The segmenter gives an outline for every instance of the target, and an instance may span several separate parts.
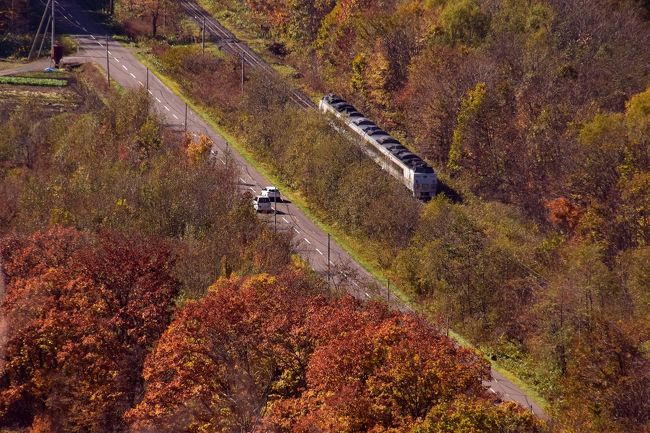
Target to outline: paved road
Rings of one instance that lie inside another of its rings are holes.
[[[127,88],[148,88],[156,109],[169,126],[182,130],[185,122],[186,106],[184,102],[164,85],[158,78],[147,70],[128,49],[111,39],[107,39],[102,28],[93,22],[73,1],[62,0],[56,3],[64,15],[66,26],[80,46],[80,55],[63,60],[67,62],[82,61],[94,61],[106,70],[107,64],[112,79]],[[326,277],[328,268],[327,263],[328,235],[321,230],[302,212],[292,203],[286,200],[277,204],[277,215],[261,215],[270,225],[277,225],[278,230],[293,232],[297,250],[313,269]],[[241,188],[255,194],[259,194],[262,188],[271,184],[267,179],[251,166],[237,153],[230,148],[225,140],[208,126],[190,107],[187,111],[187,131],[208,135],[215,143],[216,157],[219,163],[225,163],[227,158],[233,160],[239,170],[238,176]],[[371,275],[349,257],[347,253],[332,239],[330,245],[330,272],[336,285],[350,284],[353,288],[353,295],[361,299],[370,299],[374,294],[369,290],[360,287],[370,286],[374,280]]]
[[[169,126],[183,129],[187,112],[187,131],[208,135],[215,143],[216,158],[223,164],[230,157],[239,169],[240,188],[258,194],[264,186],[270,185],[269,181],[252,167],[236,152],[232,151],[225,140],[208,126],[193,110],[187,109],[185,103],[142,65],[130,51],[115,41],[106,38],[104,29],[93,21],[73,0],[59,0],[56,4],[61,14],[58,19],[80,44],[80,61],[94,61],[104,68],[109,67],[112,78],[126,88],[147,88],[159,113]],[[284,202],[277,205],[278,214],[264,217],[269,224],[277,224],[277,230],[291,231],[294,236],[297,251],[311,266],[315,271],[326,277],[328,269],[327,251],[328,235],[315,225],[303,212],[290,202]],[[387,290],[348,255],[333,239],[330,245],[330,273],[334,286],[344,288],[358,299],[383,298]],[[544,412],[513,384],[493,370],[492,374],[493,380],[486,384],[492,392],[500,394],[504,399],[515,401],[530,409],[539,416],[545,417]],[[401,310],[411,309],[391,297],[392,304]]]

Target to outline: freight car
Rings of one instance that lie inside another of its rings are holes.
[[[402,182],[413,194],[417,198],[421,200],[429,200],[435,195],[437,184],[437,177],[435,171],[418,156],[411,152],[398,141],[358,111],[350,104],[335,94],[328,94],[322,98],[319,104],[319,109],[323,112],[332,114],[341,120],[348,128],[361,137],[364,143],[363,150],[385,170]]]

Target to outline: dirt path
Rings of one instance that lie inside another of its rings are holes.
[[[46,58],[41,58],[28,63],[6,69],[0,70],[0,76],[12,75],[26,72],[41,71],[50,66],[50,60]]]

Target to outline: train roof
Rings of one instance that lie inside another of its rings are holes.
[[[369,119],[364,117],[354,106],[350,104],[338,95],[332,93],[324,96],[323,100],[329,104],[339,112],[348,114],[355,113],[355,123],[369,135],[374,135],[373,138],[379,145],[390,151],[393,156],[407,166],[412,168],[417,173],[435,173],[435,171],[423,160],[417,155],[411,152],[397,140],[375,124]],[[366,120],[372,124],[358,125],[357,122]]]

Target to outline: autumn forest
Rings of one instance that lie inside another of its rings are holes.
[[[172,0],[79,0],[151,68],[274,177],[382,281],[390,280],[398,297],[418,313],[403,313],[378,299],[362,302],[346,294],[345,283],[333,288],[301,259],[292,231],[276,231],[257,216],[239,187],[237,168],[230,158],[219,164],[210,155],[212,140],[171,127],[157,114],[148,92],[107,87],[102,70],[89,62],[64,75],[65,89],[32,91],[41,96],[22,99],[0,84],[0,339],[0,432],[173,432],[646,433],[650,425],[650,3],[636,0],[199,0],[195,1],[273,65],[275,77],[244,69],[210,37],[202,50],[202,29]],[[339,93],[433,166],[439,177],[438,195],[426,204],[416,200],[318,112],[304,112],[292,103],[290,89],[297,88],[316,100],[327,92]],[[40,2],[0,0],[0,56],[20,61],[27,53]],[[490,392],[483,384],[493,366],[518,379],[546,410],[545,420]]]

